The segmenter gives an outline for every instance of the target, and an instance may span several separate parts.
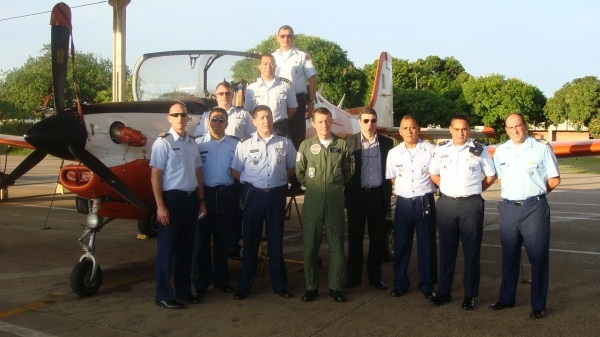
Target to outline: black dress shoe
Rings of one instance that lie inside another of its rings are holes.
[[[282,290],[276,291],[274,290],[273,292],[283,298],[291,298],[292,296],[293,295],[286,290]]]
[[[334,290],[330,289],[329,292],[329,296],[334,299],[335,302],[340,303],[344,303],[346,300],[345,296],[338,290]]]
[[[462,309],[467,310],[473,310],[475,306],[475,299],[476,298],[472,297],[465,296],[461,306]]]
[[[379,281],[377,282],[372,282],[370,283],[373,288],[380,290],[386,290],[387,288],[387,287],[383,281]]]
[[[189,304],[199,304],[201,299],[196,296],[191,295],[189,296],[185,296],[180,298],[180,300]]]
[[[432,292],[424,292],[423,295],[427,300],[432,301],[430,300],[434,297],[434,293]]]
[[[530,312],[530,318],[535,319],[540,319],[544,317],[545,315],[545,310],[534,310]]]
[[[318,290],[314,289],[316,290],[307,290],[301,298],[302,301],[305,302],[309,302],[315,300],[318,295]]]
[[[400,297],[406,293],[406,291],[398,289],[394,289],[390,292],[390,296],[395,297]]]
[[[495,302],[497,303],[492,304],[487,307],[491,310],[497,311],[495,310],[500,310],[508,308],[513,308],[514,306],[514,304],[506,304],[499,302]]]
[[[201,290],[197,290],[195,294],[195,297],[198,299],[204,298],[206,296],[207,292],[207,291],[203,289]]]
[[[165,301],[155,301],[156,305],[169,309],[181,309],[184,307],[183,304],[180,303],[174,300],[167,300]]]
[[[240,291],[236,291],[234,294],[234,300],[243,300],[247,297],[248,293],[246,292]]]
[[[353,288],[361,284],[359,283],[361,282],[353,282],[349,281],[344,284],[344,288],[347,289]]]
[[[215,285],[215,288],[219,289],[225,293],[232,293],[234,292],[234,288],[227,284],[220,286]]]
[[[434,305],[438,306],[441,305],[448,303],[451,301],[451,294],[441,295],[434,294],[436,295],[433,295],[430,301],[431,304]]]

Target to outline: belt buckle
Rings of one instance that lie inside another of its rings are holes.
[[[516,201],[513,203],[517,206],[521,206],[522,205],[522,201]]]

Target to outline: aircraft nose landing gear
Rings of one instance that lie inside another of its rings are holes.
[[[103,278],[103,274],[99,264],[97,264],[94,254],[96,233],[112,219],[105,219],[98,217],[97,212],[100,207],[101,200],[97,198],[91,201],[91,207],[89,207],[89,213],[87,217],[87,223],[84,227],[83,233],[79,239],[80,245],[84,252],[79,261],[74,267],[71,273],[70,280],[70,284],[73,291],[80,296],[92,296],[97,293],[101,285]],[[84,241],[86,236],[90,236],[87,245]]]

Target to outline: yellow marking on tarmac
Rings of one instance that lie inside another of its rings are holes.
[[[54,298],[48,300],[42,301],[38,301],[31,303],[22,305],[22,306],[4,311],[0,311],[0,319],[15,316],[26,312],[38,310],[43,308],[52,303],[64,301],[66,300],[65,293],[63,292],[57,292],[50,295]]]

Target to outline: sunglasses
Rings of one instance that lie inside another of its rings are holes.
[[[361,121],[365,124],[369,123],[369,121],[374,124],[377,123],[377,119],[364,119]]]
[[[217,117],[212,117],[211,120],[211,122],[218,123],[224,123],[226,119]]]
[[[232,94],[232,92],[218,92],[217,95],[220,96],[231,96]]]
[[[189,115],[187,113],[183,112],[179,113],[173,113],[169,114],[169,116],[174,117],[180,117],[185,118]]]

